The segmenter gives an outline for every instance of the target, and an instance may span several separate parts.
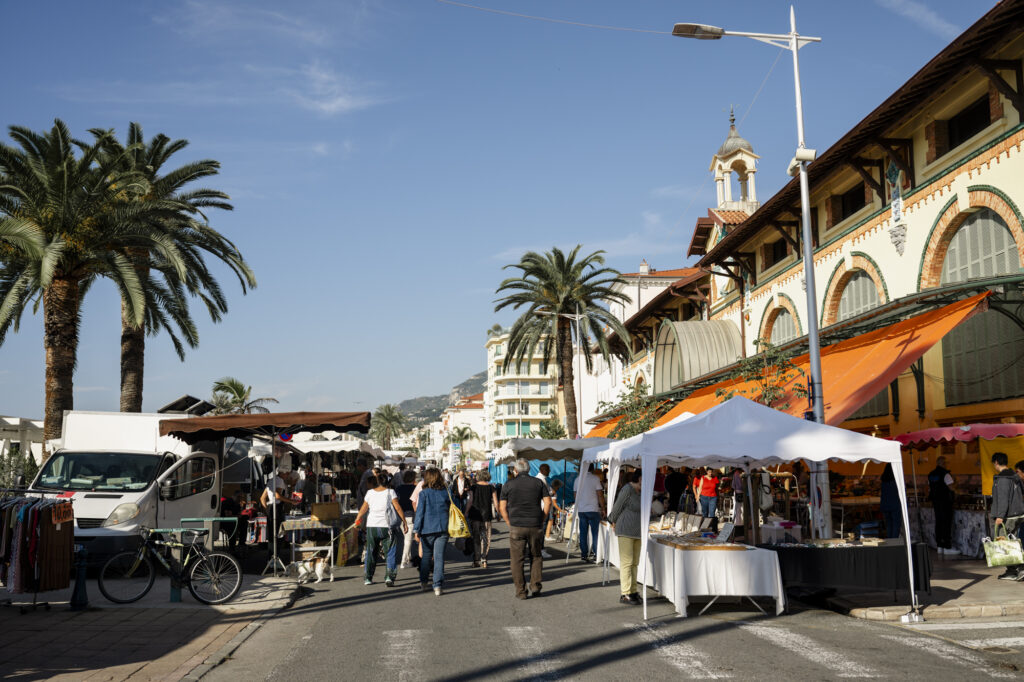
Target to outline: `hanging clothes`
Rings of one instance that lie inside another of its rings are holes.
[[[0,580],[9,593],[42,592],[67,588],[70,583],[73,562],[74,530],[73,510],[70,500],[12,497],[0,499]]]

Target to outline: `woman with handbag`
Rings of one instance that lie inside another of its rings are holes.
[[[489,550],[491,538],[492,522],[494,517],[493,510],[498,504],[498,498],[496,490],[490,482],[490,473],[482,470],[478,475],[479,481],[471,487],[470,504],[468,511],[468,519],[472,536],[473,560],[473,567],[480,567],[487,568],[487,557]]]
[[[451,505],[449,493],[439,470],[435,468],[429,468],[424,472],[423,485],[416,505],[414,521],[415,538],[420,544],[422,555],[419,569],[421,590],[426,591],[430,588],[428,579],[433,568],[433,586],[435,595],[441,596],[444,579],[444,554],[448,539],[449,512]]]
[[[396,494],[394,490],[385,486],[376,474],[371,473],[367,480],[367,492],[354,524],[358,527],[365,516],[366,520],[366,549],[364,561],[364,585],[371,585],[376,566],[378,547],[387,555],[385,586],[394,587],[397,574],[397,548],[401,538],[399,528],[403,534],[408,527]]]

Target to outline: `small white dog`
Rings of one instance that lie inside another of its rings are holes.
[[[332,569],[327,558],[323,557],[315,557],[313,558],[294,562],[290,568],[294,567],[299,584],[312,581],[314,576],[316,577],[315,583],[321,583],[325,576],[333,579]]]

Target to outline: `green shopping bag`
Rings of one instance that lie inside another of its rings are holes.
[[[996,537],[993,539],[985,537],[982,542],[988,567],[1024,564],[1024,551],[1018,538],[1011,534],[1007,535],[1003,524],[998,524],[993,532]],[[1004,534],[998,533],[1001,528]]]

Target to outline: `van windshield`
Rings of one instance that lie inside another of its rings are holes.
[[[132,491],[146,489],[156,476],[161,459],[160,455],[150,454],[97,452],[57,452],[46,461],[37,479],[36,488],[64,490],[113,491]]]

